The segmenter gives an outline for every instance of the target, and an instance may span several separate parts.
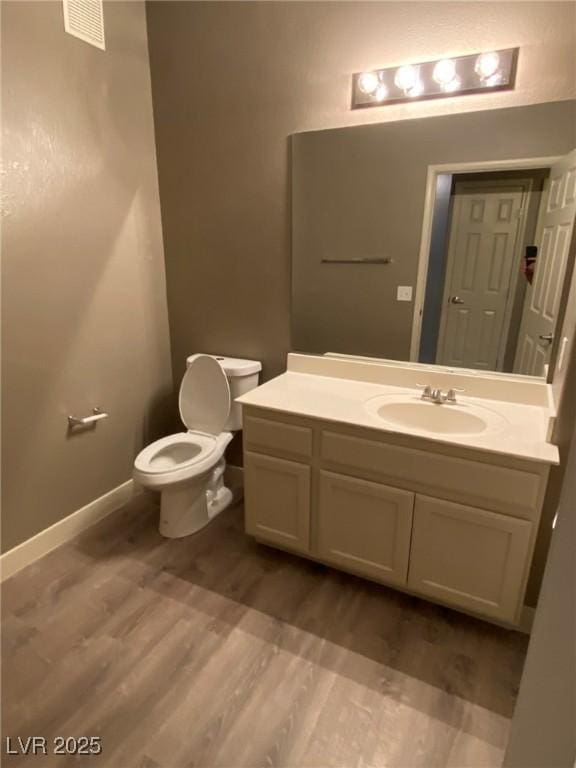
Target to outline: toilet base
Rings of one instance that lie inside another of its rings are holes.
[[[223,484],[223,476],[226,460],[222,458],[210,473],[205,474],[171,488],[165,488],[161,493],[160,516],[159,532],[167,538],[180,538],[197,532],[202,529],[231,503],[233,496],[231,491]]]

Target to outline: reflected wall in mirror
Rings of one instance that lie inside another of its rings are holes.
[[[334,352],[520,374],[542,375],[554,349],[554,331],[561,319],[574,259],[572,240],[576,210],[575,100],[537,105],[305,133],[292,136],[293,182],[292,205],[292,347],[300,352]]]

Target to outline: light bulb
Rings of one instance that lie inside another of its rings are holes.
[[[476,61],[475,68],[476,73],[483,79],[489,78],[496,73],[500,64],[500,58],[497,52],[490,52],[486,53],[483,53],[479,55]]]
[[[458,91],[461,88],[462,84],[461,78],[459,76],[455,76],[451,81],[442,85],[442,91],[449,93]]]
[[[411,98],[415,98],[421,96],[424,91],[424,86],[422,81],[418,78],[412,87],[407,91],[407,95]]]
[[[366,72],[361,74],[358,78],[358,86],[359,90],[365,94],[369,95],[374,93],[378,87],[380,82],[378,75],[374,72]]]
[[[501,72],[496,72],[495,74],[483,80],[482,84],[487,87],[495,87],[503,82],[503,76]]]
[[[418,69],[412,65],[404,65],[397,70],[394,80],[396,86],[403,91],[409,91],[414,88],[418,80]]]
[[[387,97],[389,92],[385,84],[380,84],[377,88],[374,94],[374,98],[380,102],[384,101]]]
[[[445,85],[454,80],[456,73],[456,63],[451,59],[443,59],[445,60],[438,61],[435,66],[433,72],[433,79],[440,85]]]

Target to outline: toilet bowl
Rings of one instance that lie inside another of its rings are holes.
[[[257,386],[261,364],[254,361],[198,354],[187,358],[187,369],[182,380],[179,393],[179,407],[181,419],[188,431],[167,436],[154,442],[142,450],[135,459],[133,475],[135,481],[144,487],[161,492],[160,533],[168,538],[179,538],[200,530],[229,505],[232,499],[232,492],[224,485],[225,449],[233,436],[233,431],[241,428],[241,412],[239,406],[233,403],[233,398]]]

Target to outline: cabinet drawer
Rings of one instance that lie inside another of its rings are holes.
[[[305,553],[309,552],[310,528],[310,467],[283,459],[246,452],[244,472],[245,478],[245,524],[246,532],[258,538],[292,550]]]
[[[406,585],[414,500],[413,493],[372,482],[322,471],[320,475],[320,493],[317,524],[318,554],[324,560],[385,583]]]
[[[247,450],[257,451],[291,458],[306,459],[312,455],[312,428],[305,427],[262,418],[246,414],[243,421],[243,435],[244,445]]]
[[[531,523],[484,510],[417,495],[415,504],[408,583],[409,587],[424,595],[494,618],[514,622],[522,600],[524,580],[531,537]]]
[[[528,519],[535,519],[540,509],[544,485],[544,481],[539,474],[519,469],[509,468],[445,454],[400,446],[345,434],[322,431],[320,455],[323,466],[399,486],[457,501],[462,501]]]

